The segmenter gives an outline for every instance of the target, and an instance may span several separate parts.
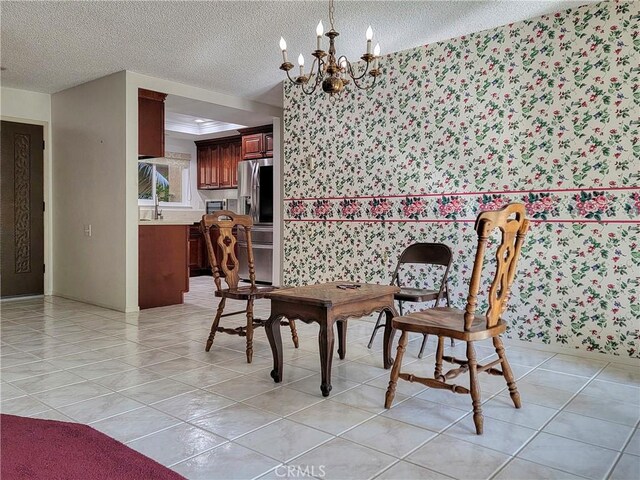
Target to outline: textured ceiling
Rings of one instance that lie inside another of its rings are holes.
[[[2,58],[2,86],[51,93],[121,70],[128,70],[281,106],[283,72],[277,70],[282,58],[277,44],[282,34],[287,41],[291,60],[295,60],[301,51],[310,60],[310,53],[315,47],[315,27],[321,18],[328,30],[328,1],[159,1],[135,1],[27,2],[2,0],[0,4],[0,16]],[[365,47],[365,30],[370,23],[383,54],[490,28],[588,3],[590,0],[518,1],[336,1],[337,51],[351,58],[360,57]]]

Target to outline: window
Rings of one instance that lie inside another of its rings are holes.
[[[145,161],[139,161],[138,166],[139,194],[139,205],[153,205],[157,199],[159,203],[165,205],[188,206],[190,198],[189,191],[189,162],[172,160],[171,158],[165,158],[161,159],[154,159],[153,162]]]

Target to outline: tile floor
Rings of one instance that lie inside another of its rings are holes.
[[[270,380],[271,353],[263,331],[257,330],[253,365],[245,362],[244,339],[219,333],[211,352],[205,353],[203,348],[214,310],[211,278],[194,278],[185,305],[125,314],[55,297],[1,303],[0,410],[4,413],[86,423],[192,479],[229,479],[318,477],[332,479],[511,479],[640,478],[640,369],[598,357],[591,359],[530,349],[525,343],[507,348],[523,400],[523,409],[513,409],[502,377],[481,376],[486,431],[482,437],[474,434],[469,397],[401,381],[393,408],[385,411],[383,404],[389,373],[381,368],[381,334],[372,350],[366,348],[373,318],[349,321],[347,360],[334,359],[332,395],[327,399],[321,397],[316,327],[299,323],[300,349],[294,350],[284,327],[285,382],[277,385]],[[429,343],[426,357],[418,361],[419,338],[412,339],[405,357],[406,370],[421,374],[432,373],[434,344]],[[495,355],[489,344],[478,345],[479,358]],[[267,317],[268,303],[262,302],[256,307],[256,316]],[[460,345],[453,349],[461,356],[465,353]]]

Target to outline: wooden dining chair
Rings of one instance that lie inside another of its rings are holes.
[[[441,300],[445,297],[447,307],[451,306],[448,287],[448,275],[452,259],[451,249],[447,245],[440,243],[416,243],[407,247],[401,254],[391,279],[391,285],[396,285],[402,289],[393,298],[398,302],[399,314],[403,315],[403,302],[420,303],[435,301],[434,306],[438,306]],[[401,280],[400,274],[402,269],[406,265],[432,265],[445,267],[438,289],[417,288],[411,287]],[[368,344],[368,349],[372,347],[377,331],[386,325],[381,322],[384,312],[380,312]],[[418,357],[422,358],[428,337],[428,335],[424,334]]]
[[[205,350],[210,352],[216,332],[220,332],[246,337],[246,356],[248,364],[252,362],[253,350],[253,334],[254,328],[264,326],[265,320],[253,318],[253,308],[255,300],[260,299],[277,288],[272,286],[257,286],[255,280],[255,268],[252,248],[251,231],[253,223],[250,216],[236,214],[230,211],[221,210],[211,214],[203,215],[200,225],[200,229],[204,237],[216,289],[215,296],[221,298],[207,341]],[[239,285],[239,261],[236,255],[236,237],[233,230],[243,228],[246,237],[249,278],[249,285]],[[235,328],[224,328],[219,326],[220,318],[245,313],[246,313],[246,325]],[[227,299],[247,301],[245,310],[228,313],[223,313]],[[298,349],[298,338],[294,321],[283,321],[282,325],[290,325],[294,346]],[[214,247],[211,235],[212,227],[218,230],[217,243]],[[222,278],[228,287],[223,289]],[[219,249],[217,257],[215,248]]]
[[[516,408],[520,408],[521,402],[512,371],[508,362],[500,335],[507,329],[501,317],[506,308],[510,290],[514,277],[523,242],[529,223],[525,216],[525,207],[521,204],[513,203],[497,211],[488,211],[480,214],[475,223],[478,242],[465,311],[447,307],[440,307],[394,318],[392,322],[393,327],[401,331],[396,358],[393,365],[385,400],[385,408],[390,408],[394,398],[398,379],[419,383],[432,388],[447,389],[453,392],[472,395],[473,418],[477,434],[483,434],[483,420],[478,373],[484,372],[505,377],[511,398]],[[409,332],[438,335],[434,378],[424,378],[400,372]],[[475,315],[488,237],[497,228],[502,234],[495,255],[495,273],[488,292],[488,309],[484,316]],[[484,365],[478,365],[473,342],[491,338],[499,358]],[[444,355],[443,337],[454,338],[466,342],[466,360]],[[470,388],[446,382],[468,371],[470,376]],[[443,360],[460,366],[443,373],[442,366]],[[500,364],[501,369],[494,368]]]

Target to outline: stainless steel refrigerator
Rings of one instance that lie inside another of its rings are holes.
[[[252,230],[252,242],[256,273],[256,282],[272,284],[273,243],[273,161],[270,157],[265,159],[249,160],[239,162],[238,169],[238,213],[251,216],[254,223]],[[240,263],[239,275],[241,279],[248,280],[249,276],[246,254],[246,238],[239,232],[238,241],[238,252]]]

